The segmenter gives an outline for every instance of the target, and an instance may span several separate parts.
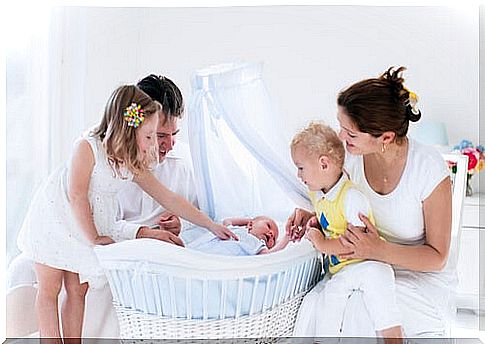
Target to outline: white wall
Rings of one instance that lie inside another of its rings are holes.
[[[392,65],[409,67],[406,75],[408,87],[419,94],[424,118],[443,121],[447,124],[451,143],[456,143],[463,138],[478,142],[478,9],[468,11],[458,8],[435,7],[287,6],[202,8],[134,8],[58,7],[49,15],[39,4],[27,12],[19,5],[16,13],[9,11],[9,48],[14,48],[7,56],[7,122],[11,124],[7,133],[7,243],[10,258],[14,255],[16,235],[34,190],[51,170],[69,157],[73,141],[82,130],[98,121],[106,100],[113,89],[123,83],[133,83],[149,73],[168,75],[180,86],[188,104],[190,100],[190,77],[195,70],[217,63],[237,61],[256,61],[265,63],[265,81],[285,128],[280,134],[287,143],[295,131],[311,119],[324,119],[334,123],[336,94],[345,86],[364,78],[376,76]],[[182,140],[187,135],[182,122]],[[50,31],[44,24],[51,19]]]
[[[320,118],[334,121],[336,109],[335,101],[338,91],[351,83],[363,78],[376,76],[392,65],[409,67],[405,75],[408,87],[418,93],[424,118],[443,121],[447,124],[451,144],[467,138],[476,143],[478,139],[478,12],[446,7],[299,6],[261,7],[187,8],[62,8],[60,17],[66,18],[62,25],[62,34],[64,41],[62,74],[64,90],[61,103],[65,113],[76,112],[80,117],[84,112],[87,116],[74,127],[69,116],[64,116],[66,141],[71,140],[78,134],[78,125],[86,126],[96,122],[110,92],[121,83],[133,83],[150,72],[168,75],[179,85],[188,103],[190,99],[190,78],[194,70],[216,63],[235,61],[263,61],[265,65],[265,80],[272,98],[288,128],[283,134],[289,139],[294,131],[311,119]],[[59,159],[65,159],[71,150],[70,144],[59,151]]]

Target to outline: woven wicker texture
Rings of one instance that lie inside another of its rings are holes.
[[[302,293],[268,311],[255,315],[223,320],[197,320],[177,319],[146,314],[119,306],[115,304],[120,326],[120,337],[124,339],[154,339],[158,338],[177,339],[183,338],[190,339],[248,338],[261,338],[288,337],[292,333],[298,310],[305,293]]]

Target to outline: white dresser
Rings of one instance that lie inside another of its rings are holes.
[[[484,270],[485,254],[485,223],[483,222],[485,218],[485,194],[481,193],[475,193],[472,197],[465,197],[463,214],[461,244],[458,262],[458,272],[459,282],[457,292],[456,304],[458,308],[463,308],[478,311],[480,301],[482,306],[481,309],[483,312],[485,304],[485,271],[480,271],[480,259],[482,263],[481,269]],[[482,244],[480,248],[480,240]]]

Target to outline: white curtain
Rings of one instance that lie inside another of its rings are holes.
[[[296,170],[291,161],[289,143],[282,140],[282,136],[278,134],[283,126],[272,106],[262,78],[262,64],[240,63],[230,63],[210,67],[196,72],[192,84],[193,88],[192,101],[189,107],[188,122],[189,140],[193,159],[198,197],[200,208],[218,221],[226,217],[268,215],[282,221],[289,216],[295,205],[308,206],[305,187],[296,177]]]
[[[14,28],[8,35],[6,50],[6,105],[6,140],[7,186],[6,265],[19,253],[16,244],[16,238],[31,199],[37,187],[55,167],[67,159],[72,148],[72,141],[84,128],[83,76],[85,72],[83,65],[85,48],[83,42],[83,25],[78,25],[84,14],[84,10],[69,11],[65,8],[50,8],[32,3],[28,12],[19,5],[11,4],[7,18],[10,27]],[[76,40],[79,44],[65,44]]]

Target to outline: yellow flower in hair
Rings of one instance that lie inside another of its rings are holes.
[[[411,104],[416,104],[418,101],[418,97],[415,92],[409,91],[409,100]]]
[[[405,104],[410,106],[412,111],[414,114],[418,114],[419,112],[418,108],[417,107],[417,103],[419,99],[416,93],[411,91],[405,87],[403,87],[408,93],[408,98]]]
[[[134,127],[136,129],[144,120],[144,112],[140,105],[135,103],[133,103],[125,109],[124,116],[124,120],[128,122],[128,126]]]

